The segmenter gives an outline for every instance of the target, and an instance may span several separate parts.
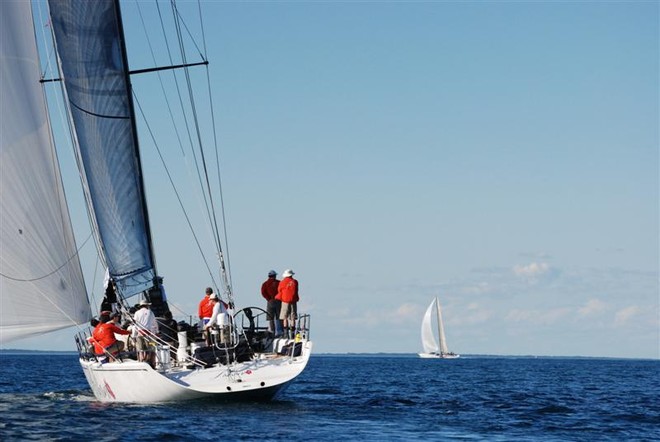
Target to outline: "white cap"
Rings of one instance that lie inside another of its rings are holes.
[[[210,294],[209,299],[213,300],[217,300],[219,299],[217,295],[215,293],[211,293],[213,294]]]
[[[295,273],[290,269],[286,269],[282,274],[283,277],[289,277],[294,275]]]

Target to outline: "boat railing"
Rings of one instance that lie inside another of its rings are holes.
[[[300,335],[301,338],[308,340],[310,339],[310,332],[311,318],[309,314],[302,314],[304,315],[299,315],[296,321],[296,336]]]
[[[93,344],[90,341],[91,336],[91,332],[83,330],[75,334],[74,338],[79,356],[81,358],[87,359],[95,357]]]
[[[263,309],[256,307],[248,307],[237,312],[230,321],[229,337],[220,341],[218,329],[211,336],[212,347],[221,352],[227,353],[226,357],[227,361],[234,359],[239,351],[244,353],[246,346],[251,354],[265,352],[274,352],[279,353],[284,343],[294,340],[297,344],[302,340],[310,340],[310,326],[311,322],[309,314],[299,315],[295,322],[295,331],[293,336],[279,340],[279,345],[275,346],[273,341],[277,339],[269,327],[270,323],[269,316]],[[151,352],[155,353],[155,368],[161,371],[166,371],[172,368],[186,366],[207,366],[204,362],[195,358],[195,350],[206,345],[202,340],[202,331],[196,324],[185,330],[181,330],[181,321],[177,330],[179,338],[183,339],[181,333],[185,332],[185,341],[168,341],[135,323],[130,324],[139,331],[151,348]],[[78,332],[75,336],[75,341],[80,359],[95,360],[100,362],[111,361],[122,362],[126,359],[138,360],[138,355],[133,338],[118,336],[126,344],[123,352],[116,354],[96,355],[94,346],[92,342],[92,329],[86,329]]]

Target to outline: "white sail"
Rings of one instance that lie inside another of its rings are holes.
[[[55,150],[51,139],[44,95],[39,85],[40,75],[30,1],[2,0],[0,4],[0,266],[0,343],[48,332],[88,321],[91,315],[66,203]]]
[[[433,314],[435,311],[436,299],[434,299],[427,309],[423,318],[421,328],[422,345],[425,353],[437,353],[439,350],[438,344],[436,340],[432,325],[433,319]]]
[[[446,340],[443,323],[441,306],[439,300],[435,297],[427,309],[422,320],[421,333],[424,352],[418,355],[423,358],[431,358],[454,359],[459,357],[459,355],[449,351]],[[437,328],[437,334],[440,345],[436,339],[433,324],[434,320],[434,315]]]

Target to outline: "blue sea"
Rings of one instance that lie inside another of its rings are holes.
[[[312,357],[305,372],[275,400],[265,403],[225,403],[213,401],[148,405],[106,404],[95,401],[80,368],[75,354],[4,354],[0,355],[0,440],[189,441],[253,440],[266,441],[418,440],[557,441],[660,441],[660,361],[576,358],[463,357],[457,360],[424,360],[412,355],[320,355]]]

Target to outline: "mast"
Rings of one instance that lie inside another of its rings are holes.
[[[442,355],[448,353],[448,350],[445,337],[444,328],[442,317],[441,307],[439,301],[438,300],[437,304],[438,325],[440,344],[440,351]]]

